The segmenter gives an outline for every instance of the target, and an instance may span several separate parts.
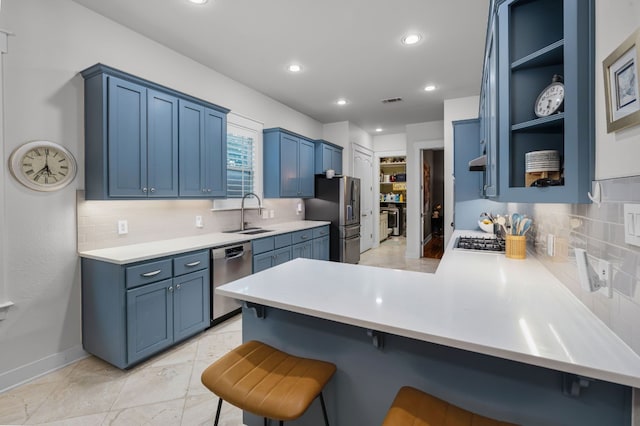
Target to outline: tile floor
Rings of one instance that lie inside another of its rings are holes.
[[[181,344],[127,371],[121,370],[91,356],[25,384],[0,394],[0,425],[100,426],[105,425],[212,425],[216,406],[217,398],[200,383],[200,373],[211,363],[241,343],[241,317],[237,316],[192,338]],[[361,257],[360,264],[425,272],[435,272],[439,259],[405,259],[404,255],[406,248],[405,238],[393,237],[383,242],[378,249],[366,251]],[[224,403],[220,426],[235,426],[242,425],[241,411]]]
[[[359,264],[364,265],[406,270],[429,273],[435,272],[441,259],[424,258],[416,259],[409,259],[405,257],[406,247],[406,237],[389,237],[376,248],[362,253]]]

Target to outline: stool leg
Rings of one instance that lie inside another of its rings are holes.
[[[325,403],[324,401],[322,392],[320,392],[320,400],[323,414],[325,423],[325,426],[329,426]]]
[[[222,398],[219,398],[218,403],[216,414],[214,421],[214,426],[217,426],[218,424],[221,410],[222,400],[223,402]]]

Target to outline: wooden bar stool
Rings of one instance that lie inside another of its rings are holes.
[[[266,426],[268,419],[280,420],[280,426],[285,421],[297,419],[305,412],[315,398],[319,396],[324,417],[325,425],[329,426],[322,390],[336,371],[336,366],[329,362],[293,356],[258,341],[249,341],[231,351],[205,369],[201,377],[202,384],[219,397],[214,425],[218,424],[222,402],[224,400],[241,409],[263,417]]]
[[[405,386],[399,390],[385,418],[382,426],[403,426],[407,425],[416,426],[514,426],[514,424],[500,421],[482,416],[466,410],[411,387]]]

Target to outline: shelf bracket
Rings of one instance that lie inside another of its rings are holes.
[[[367,331],[367,335],[372,338],[372,343],[374,347],[380,350],[384,347],[384,334],[380,332],[374,330],[368,329]]]
[[[594,379],[589,378],[582,376],[569,373],[563,373],[563,382],[562,386],[563,394],[576,398],[580,396],[582,389],[589,387],[590,382],[594,381]]]
[[[254,311],[255,316],[259,319],[265,319],[266,317],[266,310],[265,306],[258,304],[250,302],[245,301],[244,304],[246,308]]]

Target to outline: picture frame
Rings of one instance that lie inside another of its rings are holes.
[[[640,55],[640,27],[625,40],[609,55],[603,60],[603,73],[604,77],[607,125],[607,134],[632,126],[640,124],[640,89],[639,85]]]

